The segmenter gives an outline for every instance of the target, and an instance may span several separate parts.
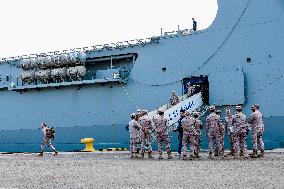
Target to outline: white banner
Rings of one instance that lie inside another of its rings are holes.
[[[178,104],[172,107],[165,111],[165,115],[169,120],[169,125],[171,125],[175,123],[179,120],[180,116],[180,111],[181,109],[185,110],[189,110],[191,112],[195,111],[195,110],[201,106],[202,106],[203,102],[202,100],[201,93],[199,93],[190,97],[183,101],[182,101]]]
[[[202,106],[203,102],[202,100],[201,93],[198,93],[182,101],[178,104],[168,109],[167,110],[167,105],[165,105],[159,108],[159,110],[163,110],[165,112],[165,116],[169,119],[169,125],[172,125],[177,122],[180,117],[180,111],[181,109],[185,110],[194,111],[201,106]],[[153,116],[157,115],[158,109],[148,113],[150,114],[148,115],[151,117],[155,117]]]

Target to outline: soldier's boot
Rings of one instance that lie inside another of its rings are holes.
[[[148,153],[148,157],[149,159],[153,159],[152,152],[150,150]]]
[[[167,152],[168,156],[168,159],[173,159],[173,157],[171,153],[172,152]]]
[[[244,154],[243,150],[240,150],[240,156],[244,156]]]
[[[158,159],[163,159],[162,154],[163,153],[159,152],[159,156]]]
[[[239,158],[239,150],[235,150],[234,156],[233,154],[234,159]]]
[[[142,152],[141,155],[141,159],[144,159],[144,152]]]
[[[195,156],[191,155],[190,154],[189,160],[194,160],[195,158]]]
[[[183,155],[182,158],[182,160],[187,160],[187,155]]]
[[[54,151],[54,155],[55,157],[58,153],[58,151]]]
[[[253,158],[257,158],[257,150],[254,149],[252,153],[251,155],[250,153],[250,157]]]
[[[225,157],[226,157],[224,153],[224,151],[221,151],[219,154],[219,156],[221,159]]]
[[[36,156],[43,156],[43,152],[41,152]]]
[[[247,150],[244,150],[243,154],[244,158],[248,158],[248,155]]]
[[[231,156],[234,157],[236,156],[236,152],[233,148],[232,151]]]
[[[139,153],[135,153],[134,156],[136,158],[141,158],[139,155]]]
[[[199,154],[195,152],[194,154],[195,158],[200,158]]]
[[[130,158],[134,158],[133,152],[130,153]]]
[[[220,157],[221,158],[225,157],[226,156],[223,148],[218,154]]]
[[[231,149],[229,153],[228,152],[227,156],[232,155],[233,151],[233,149]]]
[[[207,158],[212,159],[213,159],[212,152],[209,152],[209,157]]]
[[[227,157],[227,154],[225,154],[225,150],[223,148],[222,153],[222,157]]]
[[[219,155],[217,150],[214,150],[214,155],[215,157],[219,156]]]
[[[264,150],[261,150],[261,154],[258,155],[258,157],[264,157]]]

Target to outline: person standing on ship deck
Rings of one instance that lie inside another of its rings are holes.
[[[193,18],[192,17],[193,25],[193,31],[196,31],[197,29],[197,23],[195,19]]]

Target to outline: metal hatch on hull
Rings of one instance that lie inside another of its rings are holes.
[[[242,71],[238,70],[239,71],[221,72],[217,73],[213,73],[209,75],[209,87],[210,101],[209,99],[210,104],[213,104],[217,106],[235,105],[244,104],[245,99],[244,96],[244,75]]]

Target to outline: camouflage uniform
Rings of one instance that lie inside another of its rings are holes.
[[[233,129],[232,120],[233,120],[233,116],[230,114],[231,115],[226,115],[225,120],[225,131],[226,131],[229,138],[231,149],[233,149],[233,145],[232,141],[233,133],[232,134]]]
[[[43,137],[41,145],[41,150],[40,155],[42,156],[44,151],[45,145],[49,145],[47,146],[52,149],[55,153],[56,156],[58,152],[56,150],[53,146],[51,142],[52,140],[51,136],[48,136],[47,134],[47,130],[50,129],[46,126],[44,127],[42,127],[42,131]]]
[[[152,142],[152,138],[151,134],[153,129],[153,125],[152,120],[148,117],[150,116],[144,115],[139,120],[139,122],[142,128],[142,134],[141,138],[142,142],[141,147],[141,153],[144,154],[145,152],[145,145],[148,147],[148,154],[152,155],[151,154],[152,150],[151,144]],[[146,140],[146,144],[145,144],[145,140]]]
[[[216,144],[217,151],[219,154],[222,150],[222,147],[220,139],[220,129],[222,129],[221,126],[222,128],[220,117],[213,112],[212,111],[208,117],[207,115],[206,122],[206,133],[208,138],[209,148],[209,155],[211,156],[212,153],[214,149],[213,148],[214,141]]]
[[[248,119],[248,123],[251,124],[251,128],[252,128],[251,132],[252,136],[253,148],[254,151],[261,150],[263,153],[264,149],[264,145],[262,137],[263,137],[264,128],[263,117],[261,113],[257,110],[256,111],[252,113],[250,118]]]
[[[194,94],[195,91],[195,87],[194,86],[190,86],[189,88],[188,86],[188,91],[187,96],[190,97]]]
[[[200,152],[200,148],[202,140],[201,137],[201,130],[203,126],[202,125],[201,119],[200,121],[198,118],[193,118],[194,120],[194,124],[196,132],[197,133],[195,137],[195,143],[196,141],[195,150],[196,155],[195,153],[196,156],[197,154],[197,157]]]
[[[137,153],[137,146],[140,141],[140,132],[141,126],[137,121],[133,119],[133,121],[132,119],[129,123],[130,140],[130,152],[133,153]]]
[[[190,157],[192,158],[194,157],[196,142],[195,143],[195,138],[197,134],[196,129],[195,131],[194,119],[190,117],[186,116],[186,117],[182,119],[181,124],[182,122],[183,132],[183,142],[182,140],[183,147],[183,157],[185,158],[187,155],[186,150],[187,152],[187,145],[190,144]]]
[[[171,97],[170,98],[170,104],[173,106],[179,103],[180,101],[178,96],[174,93],[174,95],[173,93]]]
[[[153,121],[154,123],[154,127],[156,131],[157,135],[158,152],[161,158],[162,156],[162,148],[163,142],[166,146],[166,150],[169,156],[171,152],[170,149],[170,141],[168,131],[168,119],[164,117],[159,115],[160,116],[156,116]]]
[[[219,130],[219,137],[220,137],[219,139],[221,147],[221,152],[219,151],[220,152],[216,154],[219,155],[219,153],[224,154],[224,142],[225,130],[224,126],[222,122],[222,118],[219,116],[220,121]],[[215,151],[218,152],[218,148],[217,145]]]
[[[233,125],[233,146],[234,154],[232,155],[238,156],[238,152],[239,150],[241,151],[241,155],[245,155],[246,157],[247,152],[247,148],[246,141],[247,137],[246,132],[247,127],[246,122],[246,116],[241,112],[237,112],[233,117],[232,123]]]

